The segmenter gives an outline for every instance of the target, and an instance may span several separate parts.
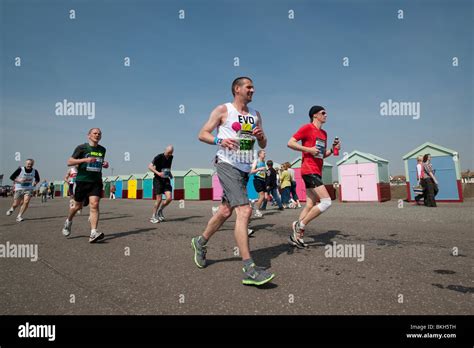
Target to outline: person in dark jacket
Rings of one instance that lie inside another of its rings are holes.
[[[277,174],[275,169],[273,167],[273,161],[269,160],[266,163],[268,168],[266,172],[266,178],[265,180],[267,193],[271,195],[276,202],[278,206],[278,210],[284,210],[278,191]],[[265,210],[267,201],[265,199],[262,209]]]
[[[438,182],[434,174],[434,171],[431,164],[431,155],[426,153],[423,157],[423,165],[424,177],[421,182],[422,188],[423,186],[425,196],[424,197],[424,205],[430,207],[436,207],[437,205],[435,199],[435,197],[439,191],[438,186]]]

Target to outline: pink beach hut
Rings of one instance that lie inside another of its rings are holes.
[[[391,200],[390,186],[388,170],[388,161],[375,155],[358,151],[354,151],[337,162],[338,170],[338,175],[340,186],[340,191],[339,200],[346,202],[378,201],[381,202]]]

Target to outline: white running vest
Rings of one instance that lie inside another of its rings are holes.
[[[35,179],[36,171],[34,168],[31,173],[26,173],[25,167],[21,167],[21,171],[17,178],[18,179],[24,179],[24,182],[20,183],[15,183],[15,190],[34,190],[33,183]]]
[[[69,169],[69,176],[68,180],[69,184],[74,184],[76,179],[77,173],[78,175],[78,170],[76,166],[74,166]]]
[[[225,123],[219,126],[217,130],[217,138],[226,139],[230,138],[239,140],[240,148],[239,150],[232,150],[219,146],[217,153],[217,157],[219,161],[227,163],[246,173],[250,172],[252,163],[256,157],[253,149],[256,141],[256,139],[252,134],[253,129],[257,126],[258,120],[257,112],[253,109],[249,108],[249,113],[245,115],[240,114],[233,105],[232,103],[226,103],[227,111],[228,114]]]

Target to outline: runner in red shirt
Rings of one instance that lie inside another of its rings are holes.
[[[305,183],[307,199],[306,205],[300,214],[299,220],[293,222],[292,227],[293,232],[290,235],[289,242],[293,245],[299,248],[307,247],[303,239],[304,231],[307,224],[331,206],[331,199],[322,181],[322,172],[324,159],[332,154],[334,146],[340,149],[340,142],[336,139],[331,148],[327,150],[327,133],[322,129],[322,125],[326,122],[327,114],[325,109],[321,106],[312,106],[309,112],[310,123],[303,126],[295,133],[288,143],[288,147],[296,151],[302,152],[302,164],[301,171],[302,177]],[[320,199],[320,203],[316,205],[318,195]],[[301,140],[301,145],[297,143]]]

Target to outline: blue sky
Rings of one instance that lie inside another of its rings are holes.
[[[49,1],[1,0],[1,131],[0,172],[9,176],[19,164],[15,159],[15,153],[20,151],[22,160],[32,157],[44,179],[61,179],[66,169],[66,161],[77,144],[86,142],[86,131],[93,126],[103,128],[102,143],[115,174],[144,173],[148,163],[170,143],[175,146],[174,168],[184,170],[192,167],[211,168],[211,161],[216,149],[197,140],[197,133],[215,106],[231,100],[230,85],[235,76],[247,75],[253,78],[256,89],[252,106],[261,112],[268,143],[268,157],[279,163],[295,159],[299,155],[285,146],[293,133],[308,120],[307,113],[311,105],[318,104],[327,107],[328,121],[325,127],[331,140],[336,134],[342,140],[344,153],[354,150],[369,152],[389,160],[391,175],[404,174],[402,156],[426,140],[459,151],[462,169],[474,169],[473,140],[473,70],[472,41],[473,3],[467,0],[423,1],[345,1],[285,1],[281,0],[239,1],[222,0],[184,1]],[[92,121],[83,116],[55,116],[55,104],[64,99],[76,102],[96,102],[96,116]],[[418,120],[405,116],[380,116],[380,103],[389,100],[421,103],[421,116]],[[131,67],[123,67],[123,57],[131,57]],[[69,9],[76,10],[76,20],[69,19]],[[452,57],[458,57],[460,66],[452,67]],[[349,57],[349,68],[342,65],[342,57]],[[398,9],[404,10],[404,20],[397,19]],[[14,67],[15,57],[21,57],[21,67]],[[185,19],[178,19],[179,9],[185,10]],[[180,104],[186,106],[184,115],[177,112]],[[288,114],[289,104],[294,104],[295,114]],[[288,10],[294,10],[295,19],[288,19]],[[234,67],[234,57],[240,57],[240,66]],[[125,161],[125,153],[130,153],[130,161]]]

